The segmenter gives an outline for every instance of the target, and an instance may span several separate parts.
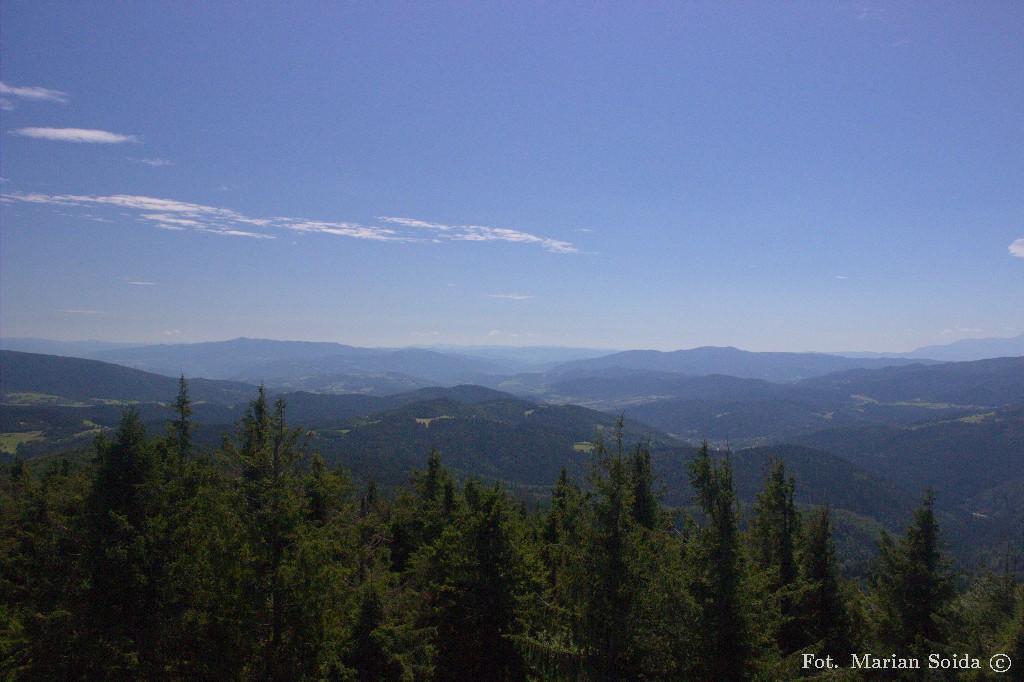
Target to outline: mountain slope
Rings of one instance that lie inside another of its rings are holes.
[[[16,394],[39,394],[58,397],[73,401],[105,401],[170,402],[178,393],[178,379],[100,361],[11,351],[0,351],[0,396],[6,402],[11,402]],[[253,385],[236,382],[201,379],[189,379],[189,388],[192,400],[221,403],[233,403],[251,399],[257,389]]]
[[[734,450],[728,455],[733,465],[733,478],[738,498],[751,505],[764,486],[764,477],[774,460],[783,461],[787,474],[793,476],[796,482],[795,502],[805,505],[819,505],[824,504],[878,520],[888,527],[898,527],[909,518],[919,496],[860,466],[824,450],[792,445],[777,445]],[[665,502],[676,506],[689,504],[691,495],[686,465],[693,458],[695,450],[691,448],[656,449],[652,454],[652,466],[665,486]]]
[[[909,425],[853,424],[785,438],[789,442],[827,450],[909,489],[935,488],[947,500],[965,502],[1011,479],[1024,477],[1024,405],[1016,405],[962,418]]]
[[[564,464],[579,474],[589,457],[589,443],[597,432],[613,429],[616,417],[577,406],[542,405],[515,398],[469,403],[446,398],[409,403],[392,410],[352,419],[344,423],[316,428],[313,443],[332,461],[341,461],[358,476],[372,477],[387,483],[399,483],[412,468],[421,467],[431,447],[440,450],[447,465],[465,477],[469,475],[500,479],[523,485],[549,486]],[[676,442],[651,428],[628,421],[625,426],[629,443],[648,436],[657,444],[665,445]]]
[[[1024,333],[1012,338],[999,338],[995,337],[979,339],[964,339],[945,345],[934,345],[917,348],[905,357],[926,358],[947,361],[966,361],[1006,357],[1024,356]]]
[[[613,368],[647,371],[670,372],[693,375],[720,374],[744,378],[762,379],[772,381],[790,381],[857,368],[876,368],[920,362],[903,358],[853,358],[817,353],[752,352],[729,347],[701,347],[692,349],[667,352],[648,350],[627,351],[587,360],[580,360],[560,365],[553,371],[565,375],[587,376]]]
[[[654,427],[690,441],[705,439],[722,446],[736,447],[761,443],[799,433],[853,423],[874,423],[900,425],[964,417],[978,412],[1024,401],[1024,358],[1004,358],[974,362],[859,369],[787,383],[713,375],[698,377],[628,370],[608,370],[606,375],[564,378],[529,389],[528,395],[553,402],[571,401],[602,409],[619,410]]]
[[[808,380],[801,385],[818,388],[829,388],[850,395],[863,395],[880,402],[914,402],[940,404],[995,406],[1024,401],[1024,356],[931,365],[914,365],[873,370],[857,369]]]
[[[93,358],[171,376],[181,375],[243,380],[252,382],[301,379],[322,375],[349,375],[395,373],[443,384],[464,383],[478,375],[516,372],[523,367],[514,361],[480,358],[462,354],[444,353],[421,349],[360,348],[334,343],[281,341],[261,339],[239,338],[227,341],[190,344],[158,345],[100,351],[90,354]]]

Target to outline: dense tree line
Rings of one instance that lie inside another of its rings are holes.
[[[621,430],[595,441],[589,474],[580,481],[561,471],[546,508],[527,509],[500,486],[455,479],[435,450],[407,485],[385,499],[372,483],[358,489],[346,472],[305,451],[303,431],[287,424],[285,403],[270,404],[263,389],[216,452],[195,449],[188,389],[184,380],[164,437],[147,436],[137,413],[127,412],[110,439],[97,440],[93,465],[81,467],[55,460],[38,473],[16,460],[0,485],[0,675],[10,680],[786,680],[823,675],[835,679],[865,679],[864,670],[846,670],[851,654],[870,652],[876,656],[985,655],[1004,650],[1024,667],[1024,595],[1012,572],[957,577],[944,554],[930,493],[902,537],[881,536],[877,564],[864,585],[842,577],[828,507],[802,514],[793,502],[794,483],[779,463],[770,470],[746,523],[737,504],[730,461],[703,449],[689,466],[694,512],[679,519],[661,506],[647,446],[625,447]],[[929,672],[929,678],[982,679],[987,671]],[[807,654],[844,666],[836,671],[808,666]]]

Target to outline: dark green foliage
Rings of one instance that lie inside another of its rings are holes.
[[[632,679],[638,674],[635,656],[635,629],[632,621],[636,606],[636,592],[643,578],[636,573],[637,527],[634,511],[633,483],[630,479],[629,464],[624,455],[620,420],[617,426],[615,442],[609,448],[600,437],[595,443],[593,468],[589,480],[596,492],[591,508],[592,517],[590,531],[585,537],[583,564],[585,579],[581,590],[582,610],[578,633],[579,641],[590,658],[592,674],[599,679]]]
[[[758,494],[749,536],[751,569],[755,574],[762,610],[770,615],[767,624],[780,655],[787,657],[803,647],[803,638],[798,617],[797,597],[799,589],[796,551],[800,533],[800,518],[794,503],[795,482],[792,477],[787,478],[783,462],[775,462],[765,480],[764,490]]]
[[[85,516],[85,499],[89,489],[88,477],[54,460],[39,477],[26,467],[14,469],[0,481],[0,674],[11,679],[63,680],[81,678],[81,633],[77,624],[85,586],[81,536],[81,521]]]
[[[729,680],[743,680],[748,678],[752,667],[753,650],[748,621],[749,606],[744,595],[743,580],[744,565],[740,546],[735,493],[733,487],[731,462],[727,459],[719,461],[711,458],[706,442],[698,457],[690,463],[690,480],[695,493],[694,500],[706,520],[703,526],[692,529],[687,549],[690,590],[698,610],[698,622],[702,624],[698,637],[696,656],[699,675],[702,679]]]
[[[109,444],[98,442],[96,481],[86,502],[84,566],[87,581],[81,615],[86,634],[82,659],[85,675],[92,676],[103,670],[125,679],[145,674],[151,663],[146,656],[155,646],[156,569],[151,563],[151,549],[148,535],[151,489],[155,471],[153,448],[136,413],[128,411],[123,418],[113,441]]]
[[[733,459],[715,457],[705,445],[688,466],[694,516],[677,525],[660,502],[657,461],[645,443],[626,442],[621,421],[609,440],[597,435],[583,482],[562,466],[550,495],[532,512],[499,484],[458,480],[435,449],[426,454],[426,467],[396,491],[381,492],[371,480],[358,495],[348,473],[305,451],[305,433],[287,423],[283,400],[271,405],[262,388],[219,449],[195,435],[188,387],[182,380],[164,438],[147,436],[138,413],[126,412],[108,439],[98,438],[94,456],[45,457],[3,465],[0,484],[0,678],[14,680],[777,680],[807,675],[797,663],[805,650],[841,661],[852,651],[911,653],[950,650],[1024,655],[1024,599],[1008,543],[1002,573],[975,576],[958,595],[943,553],[931,494],[901,538],[884,535],[869,591],[842,581],[830,508],[799,516],[800,477],[790,478],[790,460],[800,469],[814,453],[775,464],[761,486],[746,532],[741,532]],[[479,410],[503,413],[508,403],[482,403]],[[687,487],[669,480],[670,494],[684,495]],[[748,455],[762,462],[776,448]]]
[[[840,580],[836,547],[832,538],[833,530],[830,510],[824,505],[806,521],[804,532],[803,545],[800,553],[799,576],[804,587],[797,599],[799,621],[805,638],[802,643],[814,647],[814,651],[824,655],[831,655],[837,660],[845,660],[852,651],[852,636],[849,610],[846,604]]]
[[[926,655],[942,646],[948,637],[947,611],[954,594],[954,587],[948,559],[942,552],[938,525],[934,511],[934,493],[929,491],[922,504],[915,512],[914,519],[903,538],[894,540],[884,531],[879,542],[880,555],[870,581],[876,604],[878,640],[885,652],[898,654],[920,653]]]
[[[283,400],[279,400],[271,412],[264,390],[261,386],[257,399],[252,402],[238,428],[235,442],[226,442],[226,452],[241,468],[241,489],[245,506],[247,549],[250,556],[246,572],[247,591],[253,594],[250,617],[259,635],[255,644],[256,674],[268,680],[288,679],[315,661],[308,649],[318,643],[316,602],[303,603],[313,595],[305,594],[303,581],[311,577],[303,575],[302,522],[305,502],[296,467],[300,454],[298,449],[299,429],[289,427],[285,421]]]
[[[178,457],[184,458],[188,456],[191,446],[191,437],[194,426],[191,420],[192,414],[191,400],[189,396],[187,383],[183,374],[179,380],[179,391],[173,407],[174,413],[174,418],[169,425],[169,431],[177,446]]]
[[[344,658],[344,665],[355,673],[357,680],[388,682],[402,680],[402,667],[391,656],[385,647],[385,641],[381,631],[385,618],[380,596],[373,587],[366,587],[363,592],[356,621],[353,627],[350,649]]]
[[[638,524],[648,530],[653,530],[659,521],[659,511],[658,496],[654,489],[654,477],[652,469],[649,443],[644,442],[637,445],[632,454],[630,465],[630,473],[633,489],[633,506],[632,513],[633,517]]]
[[[435,584],[434,609],[437,617],[435,646],[437,651],[436,680],[486,679],[498,681],[523,679],[523,663],[511,637],[520,631],[516,612],[519,592],[523,589],[523,569],[515,547],[514,514],[504,493],[499,488],[482,488],[470,480],[464,491],[466,503],[463,513],[446,529],[433,548],[430,573]]]

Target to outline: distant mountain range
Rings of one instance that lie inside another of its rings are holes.
[[[69,401],[88,401],[172,402],[178,391],[178,381],[173,378],[114,364],[94,360],[0,350],[0,398],[4,401],[38,402],[51,396]],[[231,403],[251,400],[255,386],[239,382],[221,381],[198,378],[189,380],[189,389],[193,399],[200,402]]]
[[[665,352],[650,350],[632,350],[591,359],[575,361],[559,365],[552,371],[566,377],[600,374],[613,369],[656,372],[668,372],[694,376],[716,374],[772,381],[792,381],[857,368],[874,368],[934,361],[922,361],[903,358],[852,358],[816,353],[752,352],[729,347],[702,347],[694,349]]]
[[[616,416],[574,405],[542,405],[482,386],[462,385],[453,387],[430,387],[390,396],[284,393],[287,420],[310,429],[310,444],[332,462],[343,461],[354,474],[393,485],[404,481],[410,470],[421,465],[432,446],[444,451],[447,463],[460,474],[507,480],[522,485],[547,485],[556,479],[561,466],[567,465],[582,474],[582,463],[588,458],[589,442],[598,431],[613,428]],[[54,447],[85,447],[99,429],[113,427],[124,408],[134,407],[146,421],[160,426],[172,415],[167,407],[178,393],[178,380],[136,369],[92,360],[0,350],[0,433],[32,439],[29,447],[18,450],[24,457]],[[219,380],[190,379],[190,394],[197,402],[194,419],[203,426],[197,438],[214,446],[257,394],[255,385]],[[647,425],[626,420],[629,443],[645,437],[658,447],[681,444]]]
[[[541,385],[569,379],[635,372],[661,372],[689,376],[724,375],[777,382],[798,380],[856,368],[869,369],[939,361],[933,358],[890,356],[854,357],[820,353],[751,352],[729,347],[705,347],[668,352],[637,350],[609,353],[600,350],[551,347],[522,348],[441,346],[430,348],[360,348],[336,343],[284,341],[241,338],[218,342],[132,346],[94,342],[56,342],[47,340],[9,338],[0,340],[3,349],[94,359],[174,377],[181,376],[263,383],[284,389],[329,392],[360,392],[381,395],[425,386],[476,383],[524,394]],[[993,339],[936,348],[935,354],[980,354],[987,348],[992,352],[1012,350],[1023,343],[1019,340]]]
[[[770,458],[782,459],[798,480],[798,500],[806,504],[828,503],[836,507],[843,539],[866,561],[878,524],[899,528],[927,486],[935,487],[955,544],[965,557],[990,551],[1004,537],[1024,543],[1024,356],[939,364],[917,364],[853,369],[786,382],[722,375],[689,376],[677,372],[622,368],[621,356],[605,368],[565,362],[545,372],[487,376],[488,382],[514,387],[521,395],[481,385],[421,386],[384,395],[373,393],[388,384],[397,389],[423,381],[406,374],[310,375],[292,381],[335,387],[339,381],[369,389],[357,394],[270,389],[286,398],[288,421],[308,428],[310,447],[356,474],[389,486],[403,482],[411,469],[421,467],[430,448],[439,447],[447,464],[460,475],[503,480],[525,494],[543,497],[562,466],[583,474],[595,432],[608,433],[620,413],[626,414],[627,444],[649,437],[654,449],[653,463],[672,505],[686,505],[689,497],[686,468],[694,443],[706,438],[716,447],[731,446],[738,492],[749,503]],[[124,408],[131,405],[154,430],[162,430],[178,388],[177,378],[95,360],[0,350],[0,451],[25,457],[89,448],[96,434],[115,426]],[[338,355],[335,344],[284,346],[280,343],[241,340],[220,345],[101,350],[96,353],[159,353],[172,349],[181,359],[217,365],[217,351],[227,354],[221,366],[249,362],[311,368]],[[196,443],[215,449],[257,393],[255,383],[190,377],[188,386],[195,403]],[[464,357],[417,349],[405,354],[354,348],[345,356],[367,366],[386,361],[413,371],[415,362],[456,372],[502,360]],[[703,357],[788,371],[833,363],[814,354],[748,354],[732,349],[698,349]],[[695,354],[640,355],[658,365]]]
[[[1009,338],[995,337],[972,339],[964,339],[942,345],[932,345],[921,347],[906,353],[897,353],[844,352],[835,354],[856,358],[885,358],[900,357],[916,359],[928,359],[952,362],[967,361],[1005,357],[1024,356],[1024,334]]]
[[[180,375],[287,386],[294,389],[322,389],[332,377],[335,384],[352,384],[352,377],[373,377],[373,381],[355,382],[361,390],[335,392],[385,392],[389,386],[397,392],[427,385],[464,383],[481,377],[546,370],[564,361],[603,354],[608,351],[563,347],[506,348],[491,346],[460,348],[452,346],[397,348],[362,348],[335,343],[241,338],[203,343],[162,344],[137,346],[88,341],[64,342],[35,339],[8,338],[0,340],[1,349],[88,358],[173,377]]]

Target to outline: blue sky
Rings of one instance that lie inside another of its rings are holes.
[[[64,3],[6,0],[0,7],[2,211],[0,233],[0,325],[3,335],[141,342],[193,342],[242,336],[343,342],[356,345],[483,344],[675,349],[730,344],[749,350],[902,350],[974,336],[1012,336],[1024,330],[1024,5],[1015,2],[563,3]]]

